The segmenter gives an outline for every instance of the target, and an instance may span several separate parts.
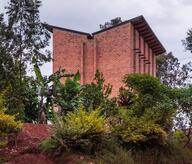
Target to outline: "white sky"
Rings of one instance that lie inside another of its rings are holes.
[[[185,52],[181,40],[185,38],[187,30],[192,27],[192,0],[43,0],[43,5],[40,10],[41,20],[44,22],[54,25],[73,29],[91,33],[99,30],[99,25],[111,19],[116,17],[120,17],[124,20],[130,19],[137,16],[142,15],[144,16],[153,30],[168,52],[172,51],[174,55],[178,57],[182,63],[192,60],[192,54]],[[51,64],[48,64],[42,68],[45,74],[49,74],[51,71]],[[4,7],[7,3],[8,0],[0,0],[0,13],[4,11]]]

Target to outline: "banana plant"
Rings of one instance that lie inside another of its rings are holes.
[[[60,69],[56,72],[48,77],[43,77],[39,66],[37,60],[36,62],[35,57],[33,60],[35,76],[36,76],[36,80],[39,90],[39,97],[38,114],[38,123],[46,124],[48,119],[48,115],[50,112],[49,108],[50,110],[51,108],[51,114],[53,111],[52,109],[53,105],[54,91],[55,86],[61,78],[66,77],[74,77],[77,79],[78,79],[78,75],[75,75],[71,73],[65,73],[67,72],[63,69]]]

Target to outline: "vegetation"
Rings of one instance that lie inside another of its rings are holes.
[[[9,134],[12,133],[18,133],[20,131],[22,127],[22,123],[20,121],[16,121],[16,120],[15,116],[12,116],[5,114],[6,109],[4,107],[4,97],[3,99],[4,92],[3,92],[1,93],[0,94],[0,138],[5,137]]]
[[[106,115],[110,115],[115,113],[117,112],[116,99],[114,98],[109,98],[110,95],[112,90],[112,86],[109,84],[104,84],[105,80],[102,73],[101,73],[97,70],[95,75],[94,82],[90,83],[92,84],[87,84],[83,86],[82,87],[81,91],[79,96],[81,100],[81,104],[85,107],[86,110],[101,108],[103,113]]]
[[[70,111],[74,111],[77,107],[78,109],[79,105],[80,97],[78,96],[80,92],[81,87],[80,84],[80,75],[78,71],[75,75],[65,74],[64,78],[65,77],[67,77],[63,83],[61,82],[60,78],[56,78],[54,81],[53,88],[52,86],[53,94],[53,100],[54,104],[56,104],[60,109],[58,112],[63,115],[65,115]],[[71,75],[71,79],[70,77]]]
[[[186,50],[191,52],[192,54],[192,29],[189,29],[187,32],[187,34],[185,40],[182,41],[184,46],[185,46],[185,48]]]
[[[41,146],[43,150],[51,149],[53,151],[68,151],[72,150],[81,151],[85,153],[89,153],[93,154],[94,152],[98,150],[99,146],[100,145],[107,134],[109,130],[108,129],[106,119],[102,116],[100,114],[100,110],[98,109],[95,110],[90,112],[85,111],[85,109],[81,108],[73,112],[69,112],[64,118],[58,118],[56,119],[53,127],[52,128],[52,133],[51,138],[43,142]]]
[[[122,17],[117,17],[115,18],[110,20],[110,22],[105,22],[104,24],[100,24],[100,29],[103,30],[117,25],[123,22],[121,18]]]
[[[115,125],[114,132],[115,134],[123,144],[125,146],[130,146],[130,145],[138,147],[138,146],[143,147],[149,148],[150,146],[161,145],[159,144],[164,144],[167,138],[167,133],[159,125],[154,123],[153,120],[150,120],[146,117],[134,117],[134,116],[130,114],[129,114],[125,109],[120,111],[120,118],[122,122],[122,123],[116,126]]]
[[[128,74],[123,77],[124,86],[119,89],[119,93],[117,97],[111,97],[112,86],[106,83],[103,74],[97,70],[92,84],[80,85],[80,72],[69,73],[62,69],[47,77],[43,76],[40,69],[41,65],[51,60],[50,53],[45,50],[50,37],[48,32],[43,26],[40,20],[39,14],[40,0],[35,1],[31,0],[11,0],[7,7],[7,11],[6,16],[0,13],[0,120],[0,139],[7,136],[12,133],[18,133],[22,127],[22,123],[40,123],[47,124],[48,122],[52,124],[51,133],[50,137],[41,143],[40,149],[45,152],[50,152],[55,155],[60,155],[65,152],[80,153],[87,156],[86,160],[96,163],[170,163],[191,163],[192,153],[190,149],[192,138],[192,109],[191,62],[181,65],[178,60],[172,53],[158,56],[157,64],[158,68],[158,79],[147,74]],[[116,18],[100,26],[101,30],[117,25],[122,22],[121,18]],[[184,43],[186,50],[191,51],[191,30],[190,30]],[[33,69],[35,76],[27,76],[28,66]],[[54,108],[58,108],[56,113]],[[3,20],[7,17],[8,21]]]
[[[191,77],[192,67],[192,63],[190,62],[187,63],[182,65],[179,61],[172,53],[167,53],[169,54],[163,54],[158,56],[157,59],[157,75],[160,79],[163,84],[173,87],[184,87],[188,86],[191,82],[190,79],[191,81],[192,75]]]
[[[125,84],[125,88],[120,88],[118,99],[118,105],[114,106],[114,109],[118,112],[109,112],[107,115],[102,105],[103,100],[106,100],[102,87],[97,87],[100,82],[85,85],[94,88],[94,92],[102,101],[96,105],[84,106],[73,111],[69,111],[67,114],[57,118],[54,123],[51,137],[43,142],[40,147],[44,151],[53,152],[61,154],[66,151],[80,152],[91,155],[91,160],[96,162],[107,162],[112,163],[121,157],[125,162],[130,163],[134,161],[141,162],[140,160],[141,156],[145,162],[151,161],[155,164],[157,161],[171,163],[172,160],[179,161],[192,160],[186,156],[192,153],[186,148],[182,148],[185,144],[186,140],[181,140],[181,137],[175,137],[179,133],[172,131],[174,125],[173,121],[177,112],[180,108],[181,100],[179,96],[183,98],[184,95],[180,93],[180,89],[174,89],[161,83],[158,78],[151,77],[150,75],[130,74],[124,76],[123,80]],[[85,94],[85,89],[81,89],[78,95],[79,103],[83,105],[82,100],[84,95],[88,96],[94,94]],[[94,102],[94,95],[87,98],[90,102]],[[115,151],[119,148],[120,154]],[[113,158],[109,158],[109,156],[116,156]],[[126,153],[128,156],[124,157]],[[185,99],[184,102],[188,102]],[[180,153],[180,156],[176,155]],[[145,158],[146,155],[149,158]]]

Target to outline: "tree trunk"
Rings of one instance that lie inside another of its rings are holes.
[[[45,112],[45,110],[43,102],[43,96],[41,96],[41,98],[39,106],[38,119],[38,123],[43,124],[47,124],[47,120]]]

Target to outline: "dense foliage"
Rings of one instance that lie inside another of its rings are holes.
[[[6,7],[6,13],[8,17],[8,28],[12,30],[13,32],[14,37],[10,37],[12,38],[12,42],[9,43],[14,45],[12,45],[14,51],[12,51],[12,55],[17,59],[18,59],[21,65],[25,65],[28,63],[26,62],[32,63],[32,59],[35,57],[37,59],[38,63],[43,63],[49,61],[50,61],[50,53],[42,53],[44,48],[48,46],[49,42],[50,35],[46,29],[44,28],[42,23],[40,20],[39,12],[39,8],[41,5],[41,0],[11,0]]]
[[[184,48],[192,53],[192,29],[189,29],[187,32],[187,34],[185,40],[182,41],[184,46],[186,47]]]
[[[133,115],[140,117],[145,116],[149,120],[153,120],[162,127],[165,131],[169,131],[172,127],[173,123],[173,118],[176,111],[174,102],[172,99],[173,90],[170,88],[162,84],[158,79],[151,76],[149,75],[134,74],[130,75],[127,75],[124,77],[124,81],[127,88],[124,88],[123,97],[124,97],[126,91],[128,93],[127,94],[130,98],[125,99],[125,103],[121,102],[121,104],[133,113]],[[122,95],[120,94],[118,99],[122,100]],[[133,103],[129,104],[126,101],[127,99]]]
[[[52,128],[52,133],[51,138],[43,142],[44,143],[40,146],[44,149],[54,149],[55,151],[59,151],[64,150],[62,151],[76,150],[88,153],[95,153],[108,131],[108,129],[106,125],[106,119],[102,116],[100,114],[100,110],[98,109],[95,110],[90,112],[85,111],[84,107],[79,109],[73,112],[69,112],[66,116],[66,117],[56,119],[53,127]]]
[[[58,112],[63,115],[66,115],[68,111],[73,111],[77,108],[79,107],[80,103],[80,99],[79,95],[81,87],[80,82],[80,73],[78,72],[74,75],[70,75],[74,77],[67,77],[63,83],[62,82],[59,78],[58,78],[54,80],[53,89],[53,101],[55,105],[59,108],[59,110]]]
[[[171,53],[164,55],[159,55],[157,59],[157,73],[158,79],[147,74],[128,74],[123,77],[124,86],[119,89],[118,97],[111,97],[112,87],[110,84],[106,84],[103,74],[97,70],[92,83],[83,85],[80,84],[80,72],[68,73],[65,69],[60,69],[49,76],[44,77],[41,72],[40,67],[42,64],[51,60],[50,53],[45,50],[48,45],[50,36],[48,32],[43,26],[40,20],[39,14],[40,0],[10,0],[6,8],[7,12],[5,17],[9,20],[4,22],[4,15],[0,13],[0,105],[0,138],[6,136],[11,133],[18,133],[22,127],[22,122],[52,124],[51,136],[40,144],[40,148],[45,151],[50,151],[57,155],[66,151],[70,151],[87,154],[96,163],[133,163],[133,161],[141,163],[171,163],[173,160],[185,162],[185,160],[191,161],[191,152],[188,148],[191,146],[192,134],[192,95],[191,78],[192,66],[191,62],[181,65],[178,59]],[[123,21],[119,17],[99,26],[103,30],[120,24]],[[191,41],[192,32],[190,29],[184,42],[186,50],[192,51]],[[35,74],[35,76],[27,76],[28,66],[30,66]],[[151,157],[151,160],[144,158]]]
[[[4,106],[4,100],[3,95],[4,97],[4,92],[1,92],[0,95],[0,137],[4,137],[11,133],[17,133],[21,130],[22,126],[22,123],[20,121],[16,121],[16,120],[15,116],[11,116],[6,114],[5,113],[6,110]]]
[[[118,106],[116,105],[112,108],[117,112],[110,112],[106,114],[103,104],[106,100],[110,101],[109,94],[105,97],[103,86],[108,86],[103,83],[104,79],[98,71],[95,79],[103,79],[101,83],[97,81],[94,83],[79,87],[81,88],[75,96],[79,102],[78,108],[74,108],[74,110],[70,110],[65,114],[62,117],[58,116],[54,123],[51,137],[43,142],[40,147],[45,151],[60,153],[64,151],[76,151],[88,154],[96,154],[95,161],[110,161],[110,159],[106,157],[106,155],[119,157],[117,154],[116,149],[120,148],[122,157],[124,158],[123,153],[128,153],[129,150],[132,154],[132,157],[128,156],[123,160],[128,161],[132,161],[132,160],[141,162],[139,158],[145,154],[149,157],[149,153],[151,157],[150,160],[154,162],[158,160],[163,161],[171,162],[168,157],[167,154],[171,155],[172,159],[177,160],[177,154],[182,152],[179,157],[179,161],[183,158],[187,159],[186,156],[188,149],[182,151],[182,145],[186,144],[187,138],[181,141],[181,137],[174,137],[179,135],[173,131],[174,119],[179,109],[187,107],[188,103],[184,98],[185,96],[189,97],[191,94],[189,90],[181,92],[180,88],[174,89],[161,83],[160,80],[149,75],[133,74],[125,75],[122,81],[126,84],[120,90],[118,98]],[[84,103],[83,101],[85,94],[90,103]],[[86,87],[93,89],[93,93],[89,92]],[[91,95],[95,95],[100,101],[94,101],[95,97]],[[111,103],[110,105],[105,107],[112,109]],[[181,130],[182,134],[180,136],[185,137],[185,135]],[[97,78],[98,74],[103,78]],[[173,146],[178,143],[178,147]],[[157,154],[153,154],[153,152],[157,152]],[[158,154],[162,156],[162,160]],[[116,157],[112,160],[115,161]]]
[[[102,73],[97,70],[95,75],[94,82],[90,83],[92,84],[87,84],[83,86],[82,87],[81,91],[79,96],[80,96],[81,103],[85,108],[87,110],[99,108],[101,108],[103,113],[105,113],[105,115],[108,115],[116,113],[117,111],[116,101],[115,98],[109,98],[110,95],[112,90],[112,86],[109,84],[104,84],[105,80]]]
[[[115,134],[123,144],[125,146],[131,147],[129,146],[131,146],[147,148],[151,147],[165,144],[165,142],[167,138],[167,134],[163,129],[161,126],[156,123],[154,123],[154,120],[148,120],[150,119],[145,116],[139,117],[137,117],[131,114],[125,109],[121,109],[119,114],[120,118],[122,121],[119,125],[115,126],[114,127],[114,132]]]
[[[44,49],[48,46],[50,36],[47,30],[43,26],[40,20],[39,13],[39,8],[41,5],[41,1],[25,0],[11,0],[6,7],[6,13],[5,17],[9,21],[4,21],[4,15],[0,13],[0,63],[1,63],[0,67],[1,71],[0,76],[0,89],[3,90],[8,88],[10,92],[7,92],[6,99],[6,103],[5,105],[7,109],[6,113],[11,114],[17,114],[17,117],[22,120],[29,121],[33,118],[28,119],[26,114],[33,113],[28,109],[28,105],[35,104],[34,102],[29,102],[27,99],[29,98],[28,94],[30,89],[32,89],[33,78],[31,82],[31,77],[27,77],[28,66],[31,66],[32,61],[34,57],[39,65],[51,60],[50,53]],[[32,100],[36,101],[37,97],[37,93],[33,93],[34,99]],[[35,113],[32,115],[36,115]]]
[[[169,54],[163,54],[158,56],[157,59],[157,78],[158,76],[163,84],[173,87],[183,87],[188,86],[191,82],[192,74],[191,76],[192,70],[192,63],[190,62],[187,63],[182,65],[177,57],[176,57],[171,53],[167,53]]]

